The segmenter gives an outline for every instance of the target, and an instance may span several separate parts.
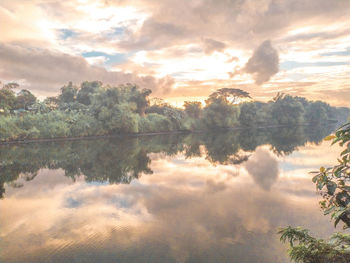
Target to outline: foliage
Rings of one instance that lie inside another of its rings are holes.
[[[58,97],[60,103],[72,103],[76,100],[78,91],[78,88],[75,86],[74,86],[72,82],[69,82],[68,85],[63,86],[61,89],[61,93]]]
[[[16,118],[11,116],[7,117],[1,117],[0,115],[0,129],[1,139],[4,140],[15,140],[20,138],[23,133],[23,130],[19,129],[15,122]]]
[[[172,125],[169,119],[165,116],[160,114],[154,113],[150,113],[149,115],[148,113],[146,118],[150,126],[149,125],[150,129],[147,131],[161,131],[159,132],[170,131],[171,129],[171,125]]]
[[[10,89],[9,85],[4,85],[0,90],[0,115],[1,113],[5,114],[8,113],[13,109],[16,99],[15,94],[11,88]]]
[[[224,88],[213,92],[206,101],[204,109],[200,102],[185,101],[183,109],[174,107],[160,99],[153,97],[151,106],[149,97],[152,91],[148,89],[142,89],[132,84],[121,85],[117,87],[106,85],[99,81],[84,81],[80,86],[76,86],[71,82],[61,88],[59,96],[49,97],[40,102],[30,91],[22,89],[17,95],[13,89],[18,89],[19,85],[15,83],[5,84],[0,90],[0,118],[2,123],[0,137],[1,141],[64,137],[79,137],[97,135],[108,135],[124,133],[163,132],[242,127],[257,127],[273,125],[280,125],[301,124],[304,120],[315,125],[323,124],[334,118],[335,114],[346,116],[349,112],[348,108],[336,109],[323,102],[310,102],[304,98],[278,94],[274,100],[267,103],[253,101],[240,103],[250,98],[248,93],[240,89]]]
[[[22,109],[29,110],[32,105],[36,102],[36,98],[29,90],[23,89],[17,95],[14,106],[14,109]]]
[[[139,90],[137,86],[135,85],[129,85],[130,88],[131,86],[131,90],[130,90],[132,94],[130,98],[130,101],[136,103],[137,111],[138,114],[142,117],[144,117],[146,108],[149,106],[149,103],[148,96],[153,92],[149,89],[145,89]]]
[[[322,123],[328,120],[330,116],[329,115],[329,110],[330,106],[326,103],[320,101],[316,101],[316,102],[309,103],[305,108],[305,120],[310,123]]]
[[[257,111],[258,111],[257,107],[255,103],[243,103],[240,109],[240,111],[239,122],[244,125],[249,126],[255,126],[258,122],[258,116]]]
[[[199,119],[202,115],[202,106],[201,102],[197,102],[185,101],[184,104],[185,112],[189,117]]]
[[[86,105],[90,105],[91,103],[91,99],[92,95],[98,91],[102,86],[102,82],[98,81],[94,81],[90,82],[86,81],[82,83],[80,88],[77,94],[77,101],[82,104]]]
[[[271,106],[271,113],[272,117],[276,122],[278,124],[284,124],[293,125],[302,123],[303,121],[304,108],[301,102],[300,102],[291,96],[279,93],[273,100],[274,102]]]
[[[345,263],[350,261],[350,234],[334,233],[328,240],[318,239],[310,235],[308,231],[299,227],[294,228],[290,227],[282,229],[277,233],[281,235],[280,240],[284,243],[289,241],[290,248],[288,252],[291,259],[296,262],[311,263]]]
[[[350,176],[350,121],[336,130],[335,134],[327,136],[324,140],[332,140],[332,145],[336,143],[345,148],[340,154],[337,165],[328,168],[322,167],[315,174],[312,180],[316,185],[317,190],[322,194],[323,199],[320,203],[325,215],[331,214],[335,228],[341,220],[344,224],[344,228],[350,227],[350,186],[349,182]],[[306,229],[288,227],[278,231],[281,236],[281,241],[286,242],[287,239],[290,244],[289,254],[292,260],[296,262],[337,262],[341,263],[350,261],[350,235],[342,233],[334,233],[328,240],[318,239],[310,236]]]
[[[343,226],[346,228],[350,227],[350,122],[349,122],[339,128],[334,135],[327,136],[325,140],[332,140],[332,145],[336,143],[345,148],[340,154],[337,165],[327,168],[323,167],[317,172],[313,178],[313,182],[316,183],[317,188],[323,196],[324,200],[320,202],[322,208],[325,214],[331,214],[332,219],[334,219],[335,226],[341,221],[346,224]]]
[[[227,104],[224,100],[219,100],[219,99],[212,102],[204,108],[203,121],[206,127],[209,128],[214,128],[218,127],[225,128],[229,128],[238,125],[239,107],[236,105]]]
[[[170,105],[166,103],[160,103],[154,104],[146,109],[146,114],[156,114],[164,116],[167,120],[167,131],[174,130],[186,130],[185,124],[186,118],[185,113],[180,109],[175,108]],[[165,130],[161,130],[159,131],[163,131]],[[165,122],[162,123],[165,124]],[[165,128],[164,125],[163,128]],[[158,119],[153,119],[156,120]]]
[[[58,109],[60,101],[59,98],[55,97],[47,97],[43,102],[48,109],[50,110],[54,110]]]
[[[206,104],[210,104],[218,100],[222,101],[227,104],[236,104],[240,102],[240,100],[245,99],[251,98],[248,92],[244,91],[240,89],[228,88],[221,88],[223,89],[219,89],[211,94],[206,102]]]

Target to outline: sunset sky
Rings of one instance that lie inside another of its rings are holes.
[[[324,100],[335,106],[349,106],[350,94],[350,0],[192,0],[107,0],[103,1],[81,0],[62,1],[46,0],[0,0],[0,79],[2,83],[15,81],[41,98],[58,94],[59,88],[69,81],[79,84],[82,80],[99,80],[112,85],[130,82],[153,90],[153,96],[163,98],[181,107],[183,100],[202,100],[215,90],[224,87],[239,88],[249,92],[255,100],[268,101],[279,91],[315,100]]]

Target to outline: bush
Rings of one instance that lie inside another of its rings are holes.
[[[0,116],[0,141],[4,141],[15,140],[20,138],[24,131],[17,126],[16,123],[16,117],[9,116],[11,117]]]
[[[146,116],[151,126],[151,131],[153,132],[160,131],[162,132],[167,131],[171,131],[172,129],[172,124],[170,120],[166,117],[162,115],[156,113],[152,113],[147,115]]]

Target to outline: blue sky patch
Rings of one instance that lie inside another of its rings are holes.
[[[71,38],[77,35],[77,33],[75,31],[67,29],[61,29],[59,30],[60,34],[60,38],[64,40],[65,40],[69,38]]]
[[[125,27],[116,27],[114,28],[113,28],[111,32],[109,32],[106,36],[107,38],[111,38],[118,37],[123,35],[126,29]]]
[[[111,65],[121,63],[126,60],[127,55],[122,53],[108,54],[104,52],[96,51],[89,51],[91,52],[86,52],[82,53],[82,56],[86,58],[93,57],[98,57],[102,56],[106,58],[106,65]]]
[[[325,62],[304,62],[290,61],[287,61],[280,63],[280,68],[286,70],[290,70],[295,68],[304,67],[326,67],[344,65],[349,65],[349,62],[331,62],[333,61]]]
[[[341,51],[335,51],[331,52],[321,53],[320,56],[350,56],[350,47],[345,50]]]

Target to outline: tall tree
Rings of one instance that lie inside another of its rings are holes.
[[[149,101],[148,96],[153,92],[149,89],[144,89],[140,90],[136,85],[132,85],[131,88],[131,96],[130,100],[136,103],[137,107],[137,111],[140,116],[144,117],[146,108],[149,106]]]
[[[61,104],[62,103],[72,103],[76,100],[78,92],[78,87],[74,86],[71,81],[70,83],[69,81],[68,85],[63,86],[61,89],[61,93],[58,98],[59,98]]]
[[[3,87],[7,89],[15,89],[19,88],[19,84],[14,82],[10,82],[10,83],[5,84]]]
[[[319,101],[315,101],[317,102],[312,102],[307,105],[305,109],[305,120],[310,123],[314,123],[319,124],[328,120],[329,118],[328,114],[328,109],[329,105],[326,103]]]
[[[249,103],[243,103],[240,108],[240,113],[239,120],[241,125],[244,126],[253,126],[257,125],[258,118],[257,115],[257,108],[255,104],[256,103],[251,102]]]
[[[15,103],[16,99],[14,91],[12,90],[13,86],[14,85],[5,84],[0,90],[0,112],[6,113],[13,110]]]
[[[195,101],[191,102],[189,101],[185,101],[184,104],[185,111],[189,117],[198,119],[199,118],[201,117],[202,113],[202,106],[201,102],[197,102]]]
[[[24,89],[22,89],[17,95],[15,102],[15,109],[23,109],[28,110],[30,106],[32,106],[36,101],[37,100],[35,96],[28,90]]]
[[[56,97],[47,97],[43,102],[49,110],[54,110],[58,109],[59,103],[59,99]]]
[[[279,124],[297,124],[302,122],[303,120],[304,108],[301,102],[295,97],[281,93],[278,93],[274,98],[272,103],[271,106],[271,114],[273,119]]]
[[[85,105],[90,105],[91,103],[91,96],[96,93],[98,92],[98,91],[102,86],[102,82],[100,81],[94,81],[88,82],[90,81],[86,81],[81,84],[81,87],[77,95],[77,101]]]
[[[236,104],[240,102],[245,99],[251,98],[248,92],[244,91],[240,89],[228,88],[222,88],[212,93],[206,101],[207,105],[215,101],[220,100],[221,100],[227,104]]]

